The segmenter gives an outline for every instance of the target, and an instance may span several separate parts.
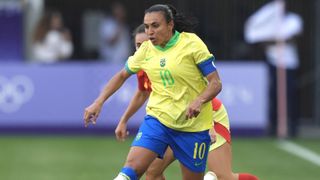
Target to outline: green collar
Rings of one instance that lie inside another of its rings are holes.
[[[179,38],[180,33],[177,31],[176,30],[174,34],[163,49],[161,46],[157,45],[155,46],[158,50],[163,51],[165,51],[175,45]]]

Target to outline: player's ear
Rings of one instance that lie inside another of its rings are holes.
[[[174,23],[172,19],[168,24],[168,28],[172,31],[173,31],[174,25]]]

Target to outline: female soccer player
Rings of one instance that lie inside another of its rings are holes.
[[[205,176],[213,176],[217,175],[219,180],[258,180],[255,176],[245,173],[232,173],[232,166],[231,139],[230,130],[229,120],[227,112],[221,101],[216,98],[214,98],[211,103],[212,103],[213,117],[214,123],[214,127],[216,134],[216,139],[215,143],[210,146],[208,158],[209,171]],[[127,109],[121,118],[115,131],[117,139],[122,141],[126,138],[128,134],[127,129],[127,123],[130,117],[142,106],[149,96],[151,89],[151,85],[149,80],[147,76],[142,70],[137,73],[138,83],[138,89],[136,92]],[[165,178],[163,174],[165,170],[175,159],[171,149],[168,147],[163,159],[158,158],[151,164],[146,173],[146,179],[151,180],[164,180]],[[133,34],[136,50],[140,47],[143,42],[148,40],[148,36],[145,34],[144,25],[142,24],[136,28]]]
[[[152,89],[147,106],[147,114],[133,142],[127,157],[124,167],[115,179],[122,180],[128,179],[133,180],[139,179],[144,173],[156,157],[163,157],[166,149],[170,146],[176,158],[180,162],[182,174],[184,180],[202,180],[206,166],[206,162],[210,143],[209,130],[212,126],[212,112],[210,102],[221,90],[221,84],[219,76],[213,61],[214,57],[208,50],[206,46],[197,35],[189,31],[192,26],[187,19],[177,14],[174,8],[166,5],[157,4],[151,7],[145,11],[144,20],[145,30],[150,40],[143,43],[133,56],[129,57],[125,67],[112,78],[107,84],[96,100],[89,106],[85,110],[84,117],[85,127],[90,123],[95,124],[103,104],[123,83],[130,75],[142,70],[146,72],[151,82]]]

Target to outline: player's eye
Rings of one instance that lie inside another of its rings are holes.
[[[161,25],[157,24],[152,24],[153,29],[154,28],[157,28]]]

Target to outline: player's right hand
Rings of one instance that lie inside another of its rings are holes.
[[[85,107],[84,116],[84,123],[85,127],[89,127],[88,126],[90,123],[95,124],[96,124],[96,121],[100,113],[102,107],[103,106],[95,102],[93,103],[89,106],[86,109]]]
[[[119,122],[115,131],[115,134],[118,141],[125,141],[125,140],[129,134],[129,131],[127,131],[127,124],[122,122]]]

